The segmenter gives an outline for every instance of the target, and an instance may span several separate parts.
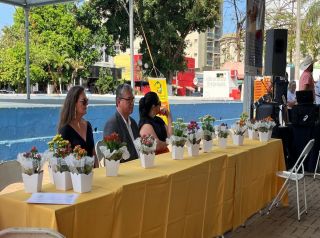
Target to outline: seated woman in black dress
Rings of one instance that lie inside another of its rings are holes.
[[[148,92],[144,97],[140,99],[139,104],[139,115],[140,113],[139,130],[140,136],[147,135],[152,135],[156,139],[157,143],[156,150],[156,154],[164,153],[169,151],[166,142],[166,138],[170,137],[172,133],[172,118],[170,112],[165,108],[161,108],[161,103],[157,94],[153,92]],[[168,120],[168,127],[165,123],[159,116],[155,116],[160,113],[167,116]]]
[[[93,133],[92,128],[90,123],[82,117],[87,113],[88,99],[82,86],[73,86],[68,92],[61,110],[59,123],[58,128],[58,132],[62,135],[63,139],[68,140],[71,144],[72,149],[77,145],[86,150],[88,156],[95,156]],[[98,162],[95,158],[95,167],[98,167]]]

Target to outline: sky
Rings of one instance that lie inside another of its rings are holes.
[[[223,20],[224,24],[223,29],[223,34],[228,33],[235,32],[236,28],[235,20],[232,16],[234,15],[233,8],[226,0],[224,4]],[[13,15],[15,11],[15,7],[12,6],[7,4],[0,3],[0,30],[2,30],[4,26],[8,26],[13,24]],[[243,10],[244,8],[245,10],[245,4],[246,0],[240,0],[239,8]]]

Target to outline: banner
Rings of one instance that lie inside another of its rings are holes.
[[[263,48],[264,30],[265,8],[265,0],[247,0],[246,23],[246,32],[245,65],[245,74],[252,76],[262,75],[262,60]]]
[[[161,102],[161,107],[165,107],[169,112],[170,110],[168,96],[168,92],[167,88],[166,79],[164,78],[156,78],[148,77],[148,80],[150,88],[151,91],[157,93],[158,96]],[[167,117],[165,116],[158,116],[160,117],[164,120],[167,125]]]

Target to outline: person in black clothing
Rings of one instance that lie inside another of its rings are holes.
[[[140,113],[139,130],[140,136],[147,135],[151,135],[157,140],[156,154],[164,153],[169,151],[167,147],[166,140],[172,133],[172,118],[170,112],[165,108],[161,108],[161,103],[158,96],[155,92],[148,92],[145,96],[140,99],[139,104],[139,115]],[[167,116],[168,120],[168,127],[165,122],[159,117],[155,115],[160,114]]]
[[[61,110],[59,123],[58,126],[58,132],[63,138],[71,143],[72,150],[75,146],[79,145],[87,151],[87,155],[92,157],[96,155],[94,148],[94,143],[92,127],[90,123],[82,117],[87,113],[88,99],[86,96],[84,88],[81,86],[73,86],[68,92]],[[97,159],[95,159],[95,167],[99,167]]]

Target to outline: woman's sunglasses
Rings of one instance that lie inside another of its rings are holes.
[[[88,98],[84,98],[84,99],[79,100],[82,104],[83,105],[85,106],[88,105],[89,99]]]

